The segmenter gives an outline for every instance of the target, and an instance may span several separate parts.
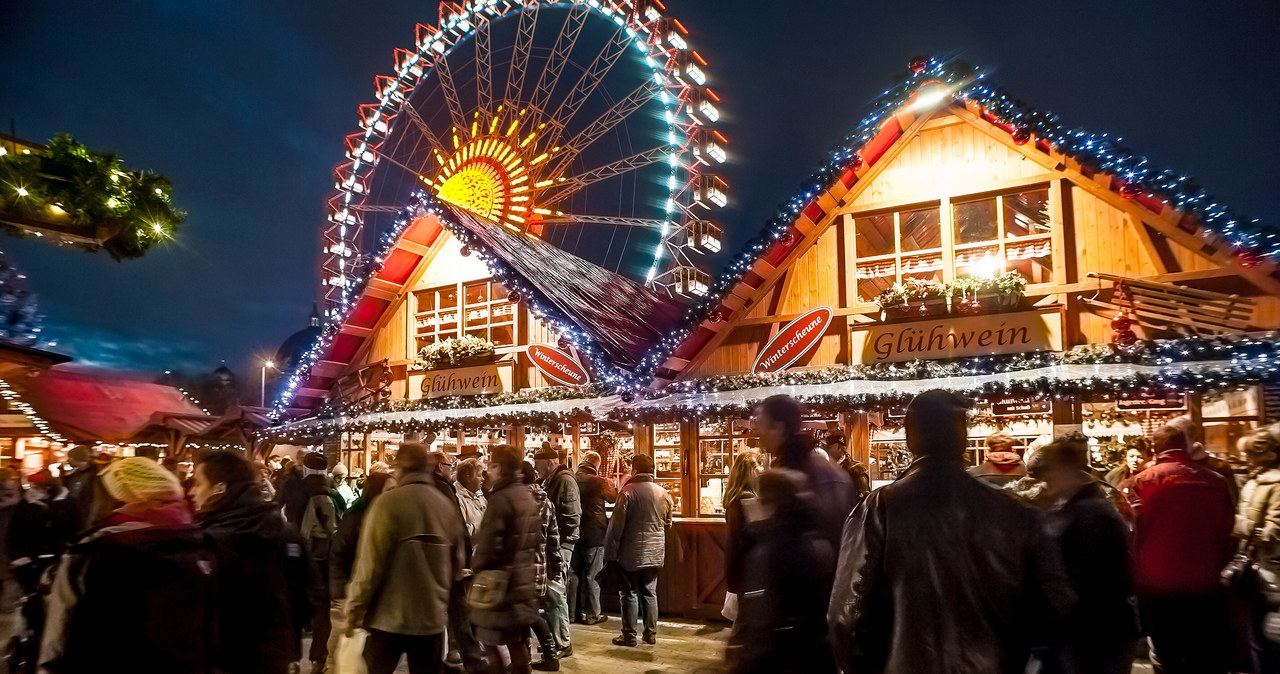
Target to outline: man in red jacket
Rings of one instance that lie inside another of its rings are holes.
[[[1192,461],[1188,453],[1186,434],[1175,428],[1163,427],[1153,435],[1157,462],[1121,485],[1136,516],[1133,554],[1136,589],[1146,608],[1149,631],[1157,655],[1167,674],[1191,673],[1213,674],[1227,672],[1228,627],[1227,602],[1219,581],[1221,571],[1232,555],[1233,507],[1228,486],[1222,476]]]

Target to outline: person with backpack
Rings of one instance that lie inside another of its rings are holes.
[[[299,531],[306,542],[316,577],[320,581],[311,586],[314,594],[312,601],[317,608],[311,624],[312,638],[309,655],[313,671],[323,671],[327,658],[327,644],[331,631],[329,580],[329,561],[332,544],[339,522],[339,514],[336,501],[341,500],[330,487],[327,471],[327,461],[321,452],[312,452],[303,458],[303,490],[307,497],[298,525]]]

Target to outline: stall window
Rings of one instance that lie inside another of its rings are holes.
[[[855,218],[855,250],[859,299],[868,302],[873,301],[880,293],[905,279],[940,281],[943,277],[943,261],[941,251],[941,224],[939,207],[925,207]]]
[[[463,334],[478,336],[491,342],[497,347],[512,346],[516,344],[515,327],[516,305],[508,299],[508,291],[497,281],[483,280],[445,286],[416,292],[416,335],[419,348],[434,342],[457,337]]]
[[[753,431],[750,420],[740,419],[706,419],[699,422],[698,463],[698,515],[705,517],[724,517],[724,492],[727,485],[728,474],[735,456],[756,443],[756,436]]]
[[[993,276],[1008,270],[1016,270],[1032,283],[1044,283],[1053,281],[1052,248],[1048,188],[1038,187],[978,198],[955,197],[950,204],[950,233],[954,251],[952,268],[948,269],[943,252],[943,223],[939,207],[916,207],[893,212],[855,217],[855,250],[858,297],[862,302],[871,302],[882,292],[897,283],[911,279],[935,281],[962,276]]]
[[[1034,284],[1052,281],[1052,248],[1049,218],[1048,190],[1044,187],[975,199],[957,199],[952,205],[956,276],[992,276],[1014,269]]]
[[[678,423],[656,424],[652,427],[652,445],[655,468],[655,482],[668,491],[674,501],[674,512],[682,514],[681,481],[682,474],[681,455],[681,430],[679,422]]]

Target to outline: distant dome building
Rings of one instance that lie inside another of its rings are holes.
[[[278,373],[290,372],[301,362],[307,351],[316,341],[322,332],[321,317],[317,307],[314,306],[309,318],[309,325],[286,338],[277,351],[274,360]]]

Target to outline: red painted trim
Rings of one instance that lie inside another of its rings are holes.
[[[397,248],[390,252],[376,278],[397,285],[402,285],[407,283],[423,256],[405,249]]]
[[[382,298],[366,295],[360,299],[348,317],[347,324],[352,326],[372,329],[380,319],[390,305],[390,301]]]

